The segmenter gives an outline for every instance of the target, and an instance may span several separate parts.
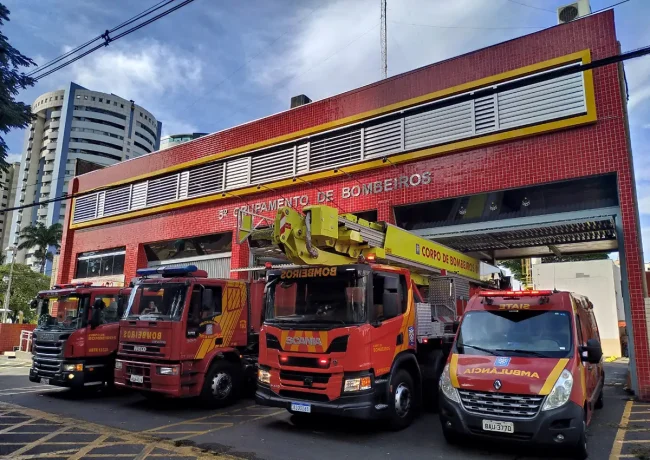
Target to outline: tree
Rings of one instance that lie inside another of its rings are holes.
[[[512,277],[521,282],[524,278],[523,272],[522,263],[521,259],[512,259],[510,260],[497,261],[497,265],[507,269],[512,273]]]
[[[13,128],[24,128],[28,126],[32,118],[31,107],[21,102],[16,101],[15,97],[20,90],[34,85],[35,80],[18,71],[20,67],[30,67],[36,64],[29,58],[23,55],[9,44],[6,36],[0,32],[0,133],[6,134]],[[10,166],[6,163],[7,152],[7,146],[1,134],[0,136],[0,169],[5,170]],[[0,2],[0,27],[9,20],[9,10]]]
[[[37,248],[33,256],[40,260],[40,273],[44,273],[46,262],[54,257],[48,248],[53,247],[59,249],[62,236],[62,224],[56,223],[48,227],[39,222],[35,225],[24,228],[20,234],[22,242],[17,249],[28,249]]]
[[[18,312],[22,311],[24,315],[23,319],[25,323],[30,323],[36,321],[36,312],[31,309],[29,304],[39,291],[46,290],[50,287],[50,278],[39,273],[34,272],[28,265],[18,264],[16,263],[13,270],[12,283],[9,305],[11,311],[10,316],[15,322],[18,317]],[[0,302],[3,302],[7,287],[7,282],[10,270],[10,265],[2,265],[0,268]]]

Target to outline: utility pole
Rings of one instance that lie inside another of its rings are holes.
[[[5,249],[8,251],[12,251],[12,260],[10,268],[10,271],[7,283],[7,289],[5,295],[4,302],[3,306],[2,319],[1,323],[6,323],[9,309],[10,297],[12,280],[13,272],[15,262],[17,247],[15,246],[11,246]]]
[[[380,0],[381,4],[380,23],[380,36],[381,56],[382,74],[382,78],[387,78],[387,7],[387,0]]]

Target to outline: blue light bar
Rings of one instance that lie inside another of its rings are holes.
[[[154,275],[171,276],[183,276],[188,275],[197,271],[198,269],[195,265],[189,265],[184,267],[168,267],[162,266],[154,268],[139,269],[135,271],[138,276],[150,276]]]

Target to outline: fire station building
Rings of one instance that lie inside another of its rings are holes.
[[[77,195],[66,220],[57,281],[89,280],[122,284],[133,278],[138,267],[191,263],[218,277],[247,277],[249,272],[231,270],[260,265],[276,256],[254,242],[239,244],[236,230],[237,214],[242,208],[272,218],[279,207],[329,203],[343,212],[354,213],[369,220],[387,221],[485,261],[563,254],[619,251],[621,262],[622,286],[637,395],[650,400],[650,356],[640,233],[627,119],[623,65],[613,64],[578,73],[561,70],[619,54],[612,11],[607,11],[402,74],[352,91],[315,102],[78,177],[71,182],[69,193]]]

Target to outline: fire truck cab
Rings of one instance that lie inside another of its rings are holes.
[[[115,382],[118,386],[140,391],[147,397],[163,396],[176,397],[200,397],[213,406],[223,406],[233,401],[246,381],[254,382],[257,367],[258,337],[261,319],[263,283],[253,283],[237,280],[207,278],[207,273],[191,266],[176,268],[165,267],[138,270],[139,279],[135,283],[120,328],[118,358],[115,364]]]
[[[592,418],[593,410],[603,407],[604,374],[600,341],[592,303],[585,297],[567,292],[546,291],[481,292],[470,300],[463,318],[449,358],[440,380],[440,416],[445,437],[452,444],[470,436],[501,441],[520,441],[570,450],[576,459],[587,458],[586,429]]]
[[[38,325],[33,334],[33,363],[29,376],[29,381],[75,388],[94,386],[112,385],[114,365],[118,342],[119,321],[130,290],[128,288],[92,286],[90,282],[84,284],[55,286],[52,290],[39,292],[37,296],[32,302],[32,307],[37,309]]]

